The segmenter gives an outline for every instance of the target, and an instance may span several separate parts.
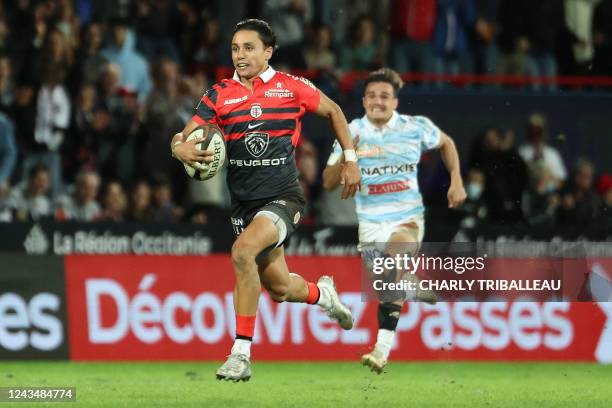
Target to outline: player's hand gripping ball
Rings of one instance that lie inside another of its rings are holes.
[[[210,179],[220,172],[225,162],[226,152],[224,137],[223,133],[216,125],[210,124],[198,127],[188,135],[186,141],[192,140],[198,138],[205,139],[200,143],[195,145],[197,149],[212,151],[211,162],[196,162],[194,166],[184,163],[185,170],[190,177],[202,181]]]

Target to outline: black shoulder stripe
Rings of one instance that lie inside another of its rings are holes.
[[[294,131],[296,128],[296,120],[292,119],[276,120],[266,120],[258,122],[259,121],[252,119],[254,120],[235,123],[228,125],[224,127],[224,134],[243,133],[249,132],[264,131],[285,130]],[[253,126],[249,129],[249,125]]]
[[[217,102],[218,92],[214,87],[207,92],[205,96],[214,104],[212,105],[216,105]]]
[[[236,110],[238,111],[229,112],[231,113],[221,116],[221,120],[225,120],[231,118],[239,116],[247,115],[251,112],[248,110]]]

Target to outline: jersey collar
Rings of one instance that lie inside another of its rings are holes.
[[[393,111],[392,115],[388,122],[384,124],[381,130],[383,131],[386,130],[393,129],[396,125],[399,118],[399,113],[398,115],[397,111]],[[375,125],[371,123],[367,117],[367,115],[364,115],[363,118],[364,122],[369,130],[378,130],[378,129]]]
[[[271,66],[268,66],[268,67],[264,72],[259,75],[259,78],[265,83],[269,82],[274,76],[276,72]],[[237,81],[237,82],[241,83],[240,79],[236,71],[234,71],[233,80]]]

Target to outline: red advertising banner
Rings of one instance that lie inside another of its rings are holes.
[[[233,341],[234,319],[232,296],[234,278],[229,255],[204,256],[65,256],[65,263],[71,360],[221,360],[227,355]],[[397,329],[399,334],[391,356],[395,360],[563,360],[612,362],[612,302],[575,303],[516,302],[501,301],[488,303],[466,302],[440,302],[435,305],[412,303],[405,306]],[[260,299],[253,357],[260,360],[354,360],[374,344],[377,328],[376,303],[362,303],[360,275],[361,264],[359,257],[288,257],[290,270],[314,281],[322,274],[333,275],[343,300],[353,311],[356,323],[351,331],[342,331],[316,306],[289,303],[277,304],[264,294]],[[592,263],[599,276],[608,276],[612,269],[612,259],[602,258]]]

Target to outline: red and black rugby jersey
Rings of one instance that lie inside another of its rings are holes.
[[[233,199],[244,201],[273,197],[286,191],[292,187],[299,174],[295,162],[295,148],[300,136],[301,118],[306,111],[316,111],[320,102],[320,94],[317,88],[306,79],[279,72],[270,67],[255,80],[253,93],[240,82],[236,73],[232,79],[227,79],[215,84],[205,93],[197,107],[193,120],[200,124],[211,122],[216,124],[224,131],[228,157],[228,186]]]

